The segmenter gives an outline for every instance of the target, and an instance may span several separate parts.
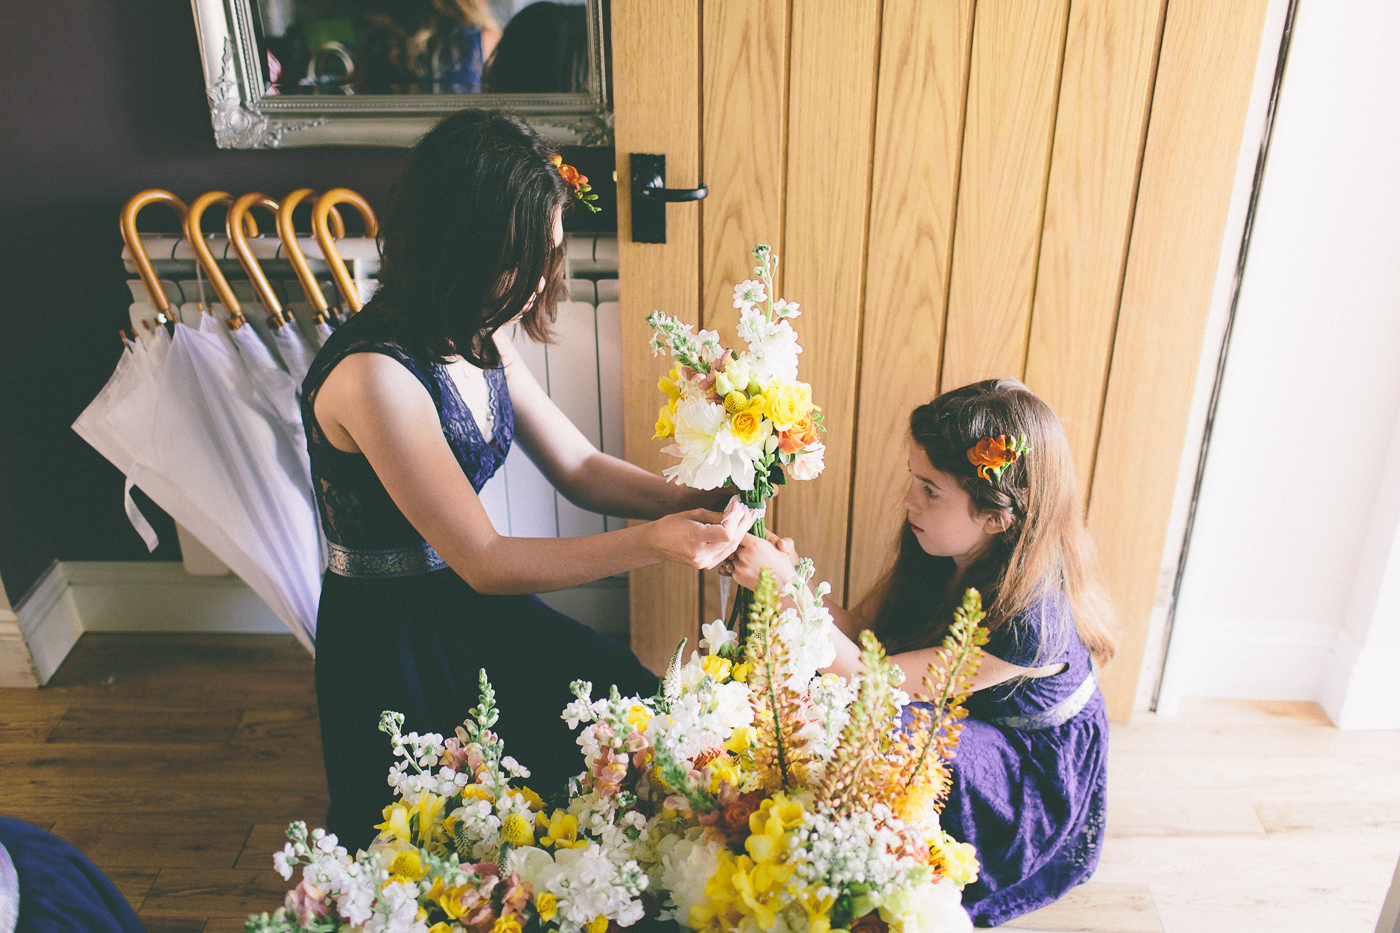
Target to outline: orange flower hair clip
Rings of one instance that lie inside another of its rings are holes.
[[[561,155],[552,156],[551,162],[559,172],[566,182],[574,188],[575,196],[582,204],[592,212],[597,212],[601,209],[591,202],[597,201],[597,195],[592,193],[587,176],[581,175],[573,166],[563,163]]]
[[[996,437],[985,437],[967,451],[968,460],[976,466],[979,477],[999,485],[1002,471],[1008,466],[1032,449],[1025,435],[1010,437],[1000,435]]]

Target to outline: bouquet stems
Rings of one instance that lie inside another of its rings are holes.
[[[740,645],[747,644],[748,633],[749,611],[753,602],[754,591],[739,585],[736,589],[735,599],[727,623],[727,627],[738,634]],[[740,491],[740,501],[747,507],[753,509],[764,508],[772,493],[755,489],[751,491]],[[766,540],[766,531],[765,516],[760,516],[751,527],[748,533],[762,540]]]

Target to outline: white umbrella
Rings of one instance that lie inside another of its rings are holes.
[[[330,272],[349,314],[357,313],[368,296],[362,295],[356,280],[349,274],[337,248],[328,222],[338,204],[350,204],[360,213],[364,225],[366,238],[374,239],[378,233],[377,218],[367,201],[358,193],[346,188],[335,188],[328,191],[317,200],[312,214],[312,229]]]
[[[248,327],[244,336],[226,340],[225,325],[205,314],[197,330],[179,322],[162,363],[157,367],[140,347],[133,347],[127,371],[146,365],[136,376],[127,376],[131,389],[114,401],[100,393],[105,412],[101,421],[116,440],[107,446],[128,465],[128,478],[225,562],[277,613],[306,647],[312,650],[322,562],[322,547],[299,417],[284,404],[295,392],[278,392],[274,375],[282,377],[282,388],[292,385],[289,375],[266,365],[272,356]],[[239,315],[239,306],[199,232],[200,215],[211,203],[232,201],[221,192],[212,192],[193,202],[186,216],[186,231],[197,257],[226,308]]]
[[[302,188],[292,192],[283,199],[277,215],[277,228],[283,254],[292,265],[307,302],[289,302],[289,310],[306,335],[319,347],[332,333],[332,312],[299,241],[294,224],[294,210],[306,199],[318,197],[312,188]],[[337,211],[331,210],[327,218],[330,229],[337,236],[343,236],[345,231],[342,219]]]
[[[276,201],[258,191],[241,196],[229,211],[226,224],[229,239],[267,315],[267,327],[274,346],[294,384],[298,388],[308,372],[316,351],[306,340],[294,322],[284,315],[281,303],[261,267],[252,245],[244,234],[244,219],[253,206],[265,207],[276,214],[280,206]],[[279,242],[274,239],[267,245],[273,245],[272,257]]]
[[[154,381],[170,347],[169,333],[165,329],[166,317],[175,315],[162,282],[157,278],[136,226],[136,217],[145,206],[157,203],[168,204],[183,220],[187,212],[185,203],[168,191],[152,189],[138,193],[125,205],[120,219],[123,238],[149,300],[132,302],[129,313],[136,339],[124,340],[124,351],[111,378],[73,425],[75,431],[127,476],[124,492],[124,507],[128,517],[150,551],[159,544],[155,531],[132,499],[133,475],[141,459],[135,447],[109,423],[108,416],[117,404]],[[228,573],[230,569],[204,547],[181,524],[176,526],[186,570],[192,574],[217,576]]]

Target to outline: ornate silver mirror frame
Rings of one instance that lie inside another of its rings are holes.
[[[215,138],[219,147],[244,149],[320,145],[411,145],[442,117],[466,107],[486,108],[507,107],[522,115],[543,134],[562,145],[610,145],[613,140],[604,0],[587,0],[591,93],[527,94],[279,95],[265,93],[261,56],[254,27],[254,0],[192,0]]]

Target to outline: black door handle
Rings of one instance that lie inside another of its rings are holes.
[[[657,201],[674,203],[703,200],[708,194],[708,187],[703,184],[696,188],[688,189],[678,189],[648,186],[641,189],[641,193],[646,197]]]
[[[708,187],[704,185],[689,189],[674,189],[665,187],[665,155],[657,154],[630,153],[632,242],[665,244],[666,240],[666,204],[703,200],[708,194]]]

